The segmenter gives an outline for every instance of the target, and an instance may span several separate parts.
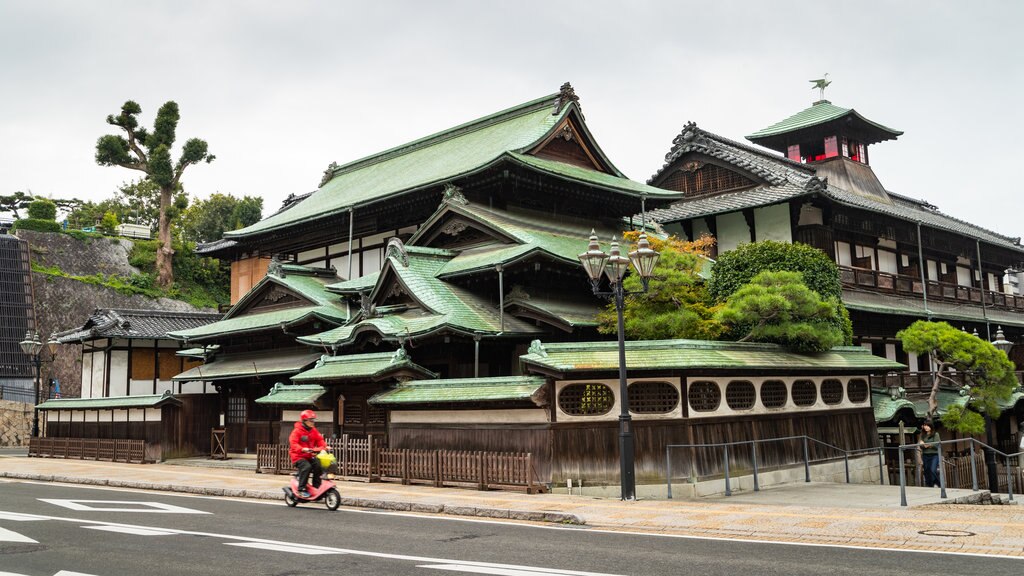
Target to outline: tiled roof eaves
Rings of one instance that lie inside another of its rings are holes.
[[[664,223],[732,212],[743,209],[777,204],[812,193],[801,186],[790,182],[780,186],[766,186],[721,194],[681,202],[667,208],[651,210],[648,214],[653,220]]]
[[[868,119],[859,113],[855,109],[838,107],[827,101],[821,101],[787,118],[751,134],[745,137],[751,140],[770,137],[827,123],[841,118],[847,115],[853,115],[862,121],[887,133],[893,138],[902,135],[902,131],[895,130]]]
[[[765,162],[777,164],[780,171],[796,170],[802,173],[813,174],[815,170],[810,166],[800,162],[794,161],[773,151],[738,142],[698,128],[694,125],[692,129],[709,142],[711,146],[695,141],[674,144],[665,158],[665,163],[647,181],[648,185],[653,182],[673,163],[683,154],[693,151],[706,154],[738,166],[744,168],[742,164],[736,162],[743,160],[744,156],[753,155],[758,158],[752,159],[747,158],[745,162]],[[721,150],[716,154],[708,152],[713,149]],[[728,148],[734,148],[729,152]],[[684,132],[689,128],[684,128]]]
[[[648,200],[655,201],[659,200],[668,201],[681,198],[681,193],[651,186],[622,177],[545,159],[539,157],[511,152],[506,152],[502,156],[517,164],[542,172],[549,176],[575,183],[588,185],[606,191],[636,197],[644,196]]]

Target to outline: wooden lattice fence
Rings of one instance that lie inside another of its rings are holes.
[[[29,445],[29,457],[45,457],[135,463],[144,463],[149,461],[145,459],[146,452],[146,442],[141,440],[106,439],[70,438],[31,438]]]

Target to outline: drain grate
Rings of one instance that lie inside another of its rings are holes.
[[[977,535],[971,531],[953,530],[923,530],[918,532],[920,534],[925,536],[946,537],[969,537]]]

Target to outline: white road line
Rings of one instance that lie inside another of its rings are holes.
[[[49,519],[45,517],[36,515],[11,512],[4,512],[0,511],[0,520],[25,521],[36,521]]]
[[[159,502],[137,501],[93,500],[67,499],[40,499],[40,501],[78,511],[111,512],[154,513],[199,514],[211,514],[208,512],[202,511]],[[132,507],[114,507],[101,505],[128,505]]]
[[[53,576],[94,576],[94,575],[76,572],[62,570],[58,572]]]
[[[8,542],[31,543],[38,543],[37,541],[16,532],[0,527],[0,542]]]
[[[438,565],[418,565],[417,568],[437,569],[442,570],[501,576],[542,576],[554,574],[562,574],[562,572],[554,572],[542,569],[528,569],[500,568],[477,566],[462,564],[442,564]],[[575,574],[587,574],[582,572],[564,572],[564,574],[570,575]]]
[[[175,533],[157,529],[143,528],[133,528],[118,526],[113,526],[98,525],[94,526],[84,526],[81,528],[112,532],[117,533],[145,536],[160,536],[175,535]]]
[[[227,543],[225,545],[256,549],[307,555],[316,555],[337,554],[337,552],[317,549],[309,549],[293,545],[283,545],[249,542],[242,542],[238,543]]]

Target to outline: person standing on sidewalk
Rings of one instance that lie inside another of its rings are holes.
[[[941,439],[940,435],[934,429],[931,423],[927,422],[922,425],[919,443],[922,451],[923,469],[924,483],[926,487],[933,487],[939,485],[939,477],[938,473],[939,459],[939,451]]]
[[[315,427],[316,413],[311,410],[305,410],[300,413],[299,419],[295,424],[289,438],[289,450],[291,461],[298,470],[298,482],[299,496],[303,498],[309,498],[310,494],[307,490],[307,483],[311,472],[313,476],[313,487],[319,487],[321,480],[322,468],[316,454],[322,450],[328,449],[323,437]]]

